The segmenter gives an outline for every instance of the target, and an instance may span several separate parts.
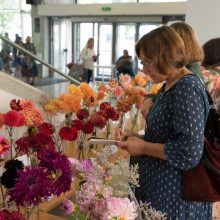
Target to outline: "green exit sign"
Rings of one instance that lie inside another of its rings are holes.
[[[100,10],[105,11],[111,11],[113,9],[109,6],[104,6],[100,8],[102,9]]]

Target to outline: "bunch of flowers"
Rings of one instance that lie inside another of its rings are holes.
[[[147,85],[146,84],[152,81],[150,77],[148,76],[150,75],[143,74],[145,73],[139,71],[134,77],[133,80],[133,84],[136,85],[143,87]]]
[[[65,155],[52,149],[45,148],[41,148],[37,153],[37,161],[34,162],[34,164],[29,164],[25,166],[22,162],[16,159],[13,159],[6,162],[4,167],[5,169],[0,179],[1,183],[1,187],[4,186],[7,190],[5,196],[2,189],[3,205],[8,207],[14,207],[14,202],[17,208],[21,206],[25,207],[26,212],[24,213],[26,218],[28,218],[30,214],[30,210],[36,206],[45,199],[49,199],[50,197],[55,195],[58,196],[62,193],[70,190],[72,180],[71,165],[69,161]]]
[[[1,122],[1,126],[0,127],[5,126],[5,127],[8,132],[10,140],[10,145],[11,145],[10,150],[11,160],[13,157],[13,151],[15,147],[14,142],[12,135],[15,128],[17,128],[25,126],[31,127],[29,126],[37,126],[43,122],[43,117],[41,112],[35,104],[31,100],[23,99],[17,100],[13,99],[10,103],[10,108],[11,108],[8,112],[4,113],[0,113]]]
[[[4,167],[4,171],[0,179],[1,197],[3,200],[3,207],[9,207],[11,211],[6,211],[4,209],[0,211],[0,217],[4,215],[6,219],[28,219],[32,209],[45,199],[47,199],[53,196],[58,196],[62,193],[70,190],[72,180],[71,165],[69,161],[65,155],[57,150],[59,149],[54,139],[54,132],[55,130],[52,124],[44,122],[43,121],[42,113],[32,101],[24,99],[19,100],[12,100],[10,103],[10,110],[5,113],[1,113],[1,126],[7,129],[10,141],[6,139],[3,135],[0,135],[0,154],[6,156],[9,148],[10,150],[11,159],[6,161]],[[13,134],[15,127],[23,127],[24,133],[22,136],[17,139],[14,138]],[[21,206],[25,207],[24,217],[22,214],[18,214],[19,218],[15,218],[16,208]],[[24,164],[15,157],[26,155],[27,159],[27,164]],[[7,190],[3,190],[4,187]]]
[[[204,70],[203,73],[204,81],[209,92],[213,98],[215,100],[218,95],[219,97],[219,94],[218,94],[220,90],[220,74],[216,72],[214,71],[216,70]]]
[[[65,199],[63,202],[63,208],[65,213],[73,217],[73,219],[90,220],[121,219],[129,219],[134,220],[138,215],[138,206],[132,201],[130,201],[127,197],[123,198],[114,196],[115,189],[110,184],[113,178],[114,180],[114,173],[110,171],[113,166],[104,167],[93,160],[83,160],[79,161],[74,159],[70,159],[72,164],[72,168],[74,176],[81,182],[79,190],[78,189],[76,193],[76,201],[72,201]],[[129,181],[127,178],[126,182],[127,186]],[[125,161],[122,162],[125,163]]]

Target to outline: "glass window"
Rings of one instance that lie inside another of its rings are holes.
[[[108,3],[106,4],[113,3],[137,3],[137,0],[77,0],[77,4],[103,4]]]
[[[146,34],[156,28],[160,26],[158,23],[158,25],[154,24],[141,24],[139,30],[139,39]],[[138,62],[138,68],[141,69],[143,68],[143,65]]]
[[[26,37],[27,36],[31,36],[32,34],[31,12],[31,6],[26,4],[26,0],[19,0],[21,1],[15,0],[1,0],[0,3],[0,33],[3,34],[7,31],[9,35],[9,37],[13,42],[15,39],[15,34],[19,34],[23,38],[23,42]]]
[[[135,24],[119,24],[117,27],[117,32],[116,43],[117,41],[116,50],[116,60],[121,56],[123,55],[123,50],[126,49],[128,50],[130,56],[131,55],[134,59],[135,51],[134,53],[135,37]]]

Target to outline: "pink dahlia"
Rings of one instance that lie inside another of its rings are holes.
[[[48,199],[50,195],[49,189],[51,184],[51,180],[48,177],[48,172],[46,172],[44,168],[36,166],[30,166],[32,167],[27,166],[24,170],[19,170],[15,185],[9,192],[10,198],[11,196],[11,201],[15,201],[17,205],[26,206],[37,205],[41,202],[43,198]]]
[[[118,198],[112,197],[107,200],[107,205],[109,217],[119,219],[134,220],[137,218],[138,214],[137,209],[137,205],[133,202],[132,202],[127,198]]]

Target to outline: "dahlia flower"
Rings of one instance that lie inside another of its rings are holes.
[[[108,213],[111,218],[114,218],[128,220],[135,220],[137,217],[138,216],[137,207],[135,203],[130,201],[128,198],[118,198],[112,197],[108,199],[107,202]]]
[[[52,185],[50,187],[50,191],[54,194],[58,196],[62,193],[67,191],[70,190],[71,183],[72,181],[72,177],[71,164],[67,157],[59,152],[57,152],[51,149],[43,149],[43,148],[39,151],[38,156],[39,161],[40,159],[39,166],[44,168],[45,169],[50,173],[50,177],[53,181]]]
[[[20,100],[16,101],[16,99],[14,99],[10,101],[10,106],[12,110],[19,111],[23,109],[20,103]]]
[[[76,114],[78,119],[82,120],[88,118],[89,116],[89,111],[86,109],[82,109],[78,110],[77,114]]]
[[[41,202],[43,198],[47,199],[50,195],[49,189],[51,184],[51,180],[48,177],[48,172],[45,172],[45,168],[40,167],[36,166],[30,166],[32,167],[27,166],[24,170],[20,171],[18,171],[18,176],[16,180],[15,186],[9,191],[10,199],[11,201],[15,201],[17,205],[26,206],[37,205]]]
[[[12,111],[8,111],[4,116],[4,121],[5,125],[12,127],[15,126],[20,126],[21,123],[20,122],[21,114],[18,112],[14,110],[10,110]]]
[[[75,127],[71,127],[65,126],[66,127],[62,127],[59,132],[59,135],[62,140],[65,140],[72,141],[76,140],[77,136],[77,129]]]

